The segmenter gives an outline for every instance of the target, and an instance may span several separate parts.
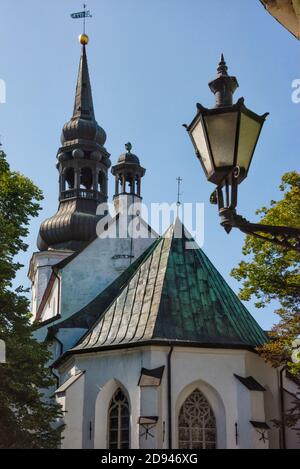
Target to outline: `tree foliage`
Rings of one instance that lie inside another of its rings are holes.
[[[31,181],[19,173],[11,171],[4,152],[0,151],[0,338],[6,343],[6,363],[0,365],[0,448],[56,448],[60,441],[60,428],[53,428],[53,424],[60,416],[60,408],[53,402],[45,402],[41,389],[47,389],[54,384],[53,377],[46,365],[51,356],[43,344],[39,344],[32,336],[33,328],[30,322],[29,303],[21,287],[13,291],[12,282],[21,266],[15,259],[16,254],[27,249],[24,239],[28,234],[28,227],[31,217],[37,216],[39,209],[39,203],[42,199],[42,193]]]
[[[279,315],[279,321],[269,333],[270,341],[258,350],[263,358],[275,367],[286,366],[295,379],[299,378],[300,370],[300,344],[295,342],[300,335],[300,252],[292,249],[286,249],[273,243],[264,241],[249,235],[246,238],[243,250],[246,260],[241,261],[237,268],[232,270],[232,276],[243,283],[239,296],[243,300],[249,301],[252,297],[256,297],[256,307],[261,308],[275,300],[281,305],[275,312]],[[296,172],[290,172],[283,175],[280,187],[282,198],[278,201],[272,201],[269,208],[264,207],[257,211],[257,215],[261,215],[261,223],[273,225],[295,227],[300,228],[300,174]],[[293,426],[300,417],[300,401],[296,399],[294,407],[289,412],[287,423]]]
[[[253,296],[257,298],[256,305],[258,308],[263,307],[271,301],[276,299],[280,302],[282,307],[297,311],[299,308],[299,300],[300,274],[299,267],[300,253],[294,250],[287,250],[270,242],[266,242],[258,238],[248,235],[243,248],[243,254],[246,256],[252,256],[250,260],[242,261],[237,268],[232,271],[232,275],[238,280],[243,282],[243,287],[240,293],[240,298],[247,301]],[[285,174],[282,178],[282,183],[279,188],[283,193],[283,197],[279,202],[272,201],[270,208],[264,207],[257,211],[257,214],[262,215],[261,223],[273,225],[296,227],[300,227],[300,174],[293,172]]]
[[[253,295],[256,299],[256,307],[261,308],[276,299],[280,304],[280,308],[276,311],[281,321],[273,329],[270,334],[271,340],[261,351],[265,359],[269,360],[275,366],[290,364],[292,373],[298,373],[300,366],[291,362],[293,342],[300,335],[300,252],[295,250],[287,249],[267,241],[247,235],[243,249],[243,253],[247,258],[241,262],[237,268],[233,269],[232,276],[243,283],[239,296],[243,300],[249,300]],[[295,227],[300,227],[300,174],[296,172],[290,172],[283,175],[280,190],[283,194],[281,201],[272,201],[269,208],[264,207],[256,212],[262,216],[261,222],[265,224]]]

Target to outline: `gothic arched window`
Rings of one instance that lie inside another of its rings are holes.
[[[209,403],[203,394],[196,388],[185,401],[180,409],[178,421],[179,443],[179,449],[216,449],[216,423],[214,414]]]
[[[119,388],[115,393],[111,401],[108,414],[108,436],[109,434],[108,447],[110,449],[129,449],[129,406],[128,401],[123,391]]]

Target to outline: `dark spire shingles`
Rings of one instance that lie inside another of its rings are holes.
[[[73,115],[74,118],[81,118],[91,120],[95,120],[91,86],[90,81],[88,67],[86,52],[86,46],[82,45],[82,51],[80,61],[77,81]]]

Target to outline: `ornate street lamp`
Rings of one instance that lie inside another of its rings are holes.
[[[239,99],[235,105],[232,101],[232,97],[239,85],[236,78],[228,75],[223,53],[217,70],[217,78],[209,83],[209,87],[216,97],[216,104],[214,109],[208,109],[197,103],[197,114],[189,126],[185,125],[195,149],[197,157],[201,164],[208,180],[217,186],[210,199],[211,203],[218,205],[222,225],[228,234],[234,228],[238,228],[245,233],[254,235],[267,241],[271,241],[284,247],[300,250],[300,229],[257,224],[252,224],[236,213],[238,186],[247,176],[255,149],[264,123],[268,113],[260,116],[245,107],[243,98]]]

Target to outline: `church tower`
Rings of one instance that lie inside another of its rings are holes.
[[[40,251],[63,249],[74,251],[78,250],[95,235],[97,220],[96,211],[98,204],[107,201],[107,172],[110,165],[110,156],[104,146],[106,139],[106,133],[98,124],[95,118],[90,80],[89,76],[86,51],[87,36],[81,34],[80,39],[82,47],[76,90],[74,108],[72,117],[63,127],[60,147],[57,154],[57,168],[59,172],[59,207],[56,214],[42,223],[40,229],[38,239],[38,247]]]
[[[126,152],[120,155],[118,159],[117,164],[113,166],[111,171],[115,178],[115,193],[113,199],[116,212],[120,215],[117,222],[119,235],[131,238],[135,236],[133,230],[137,229],[136,233],[141,227],[140,223],[141,217],[141,203],[142,199],[141,194],[141,181],[146,171],[140,164],[139,158],[131,152],[132,146],[129,141],[125,146]]]
[[[88,67],[86,49],[88,42],[88,36],[82,34],[79,39],[82,47],[76,89],[73,113],[71,119],[63,126],[61,138],[61,145],[57,153],[57,167],[59,174],[59,206],[56,214],[41,223],[37,243],[39,251],[33,254],[31,261],[28,275],[32,283],[32,312],[34,318],[40,304],[52,272],[52,266],[81,249],[96,233],[96,226],[100,217],[96,215],[97,205],[107,201],[107,173],[111,164],[110,155],[104,146],[106,139],[106,134],[103,128],[98,125],[95,116]]]
[[[115,185],[114,204],[117,212],[120,208],[121,204],[129,207],[132,203],[137,207],[139,206],[142,199],[141,194],[141,181],[146,171],[140,164],[139,158],[131,152],[132,146],[129,141],[125,146],[126,152],[119,157],[117,164],[112,167],[112,173],[115,178]]]

